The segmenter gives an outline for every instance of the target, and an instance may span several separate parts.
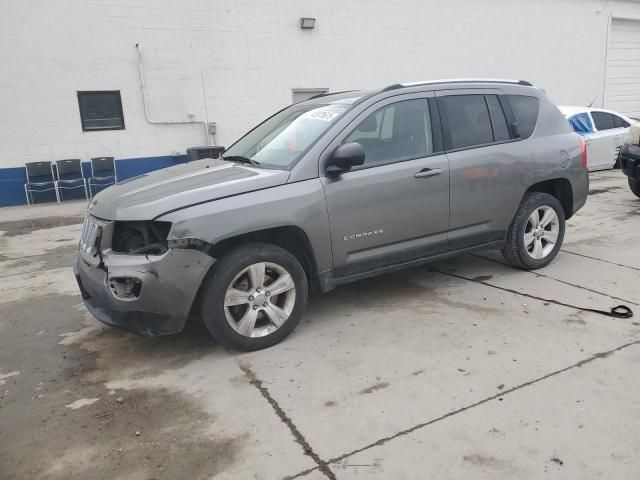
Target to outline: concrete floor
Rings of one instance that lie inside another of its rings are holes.
[[[552,265],[537,272],[522,272],[505,266],[496,251],[473,255],[355,283],[312,299],[302,324],[284,343],[267,350],[245,354],[223,350],[195,323],[179,336],[149,339],[101,326],[83,308],[70,267],[80,227],[83,203],[0,209],[0,479],[187,479],[366,478],[403,479],[543,479],[640,478],[640,285],[640,200],[633,196],[618,170],[593,174],[588,205],[569,222],[563,249]],[[613,319],[570,306],[608,309],[623,302],[638,311],[632,319]]]

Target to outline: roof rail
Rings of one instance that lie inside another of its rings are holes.
[[[326,96],[353,92],[358,90],[343,90],[345,91],[331,92],[326,92],[314,95],[315,96],[310,97],[303,101],[319,98]]]
[[[386,91],[417,86],[428,85],[434,85],[452,83],[483,83],[506,84],[513,84],[527,86],[533,86],[533,84],[527,81],[523,80],[499,79],[492,79],[470,78],[466,79],[445,79],[404,83],[390,85],[382,89],[381,91]]]

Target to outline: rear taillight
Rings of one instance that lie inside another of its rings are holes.
[[[579,138],[581,147],[581,153],[582,163],[585,168],[588,168],[588,156],[587,151],[586,142],[584,138],[580,136]]]

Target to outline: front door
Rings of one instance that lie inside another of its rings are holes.
[[[434,100],[430,93],[399,96],[384,100],[370,107],[360,115],[338,140],[342,143],[357,142],[365,149],[365,164],[339,176],[323,178],[331,230],[334,267],[334,273],[339,276],[370,270],[446,251],[449,220],[449,164],[443,152],[439,127],[434,139],[432,124],[434,104],[428,104]]]

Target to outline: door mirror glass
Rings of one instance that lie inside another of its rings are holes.
[[[349,171],[352,167],[362,165],[365,160],[365,152],[362,146],[358,143],[354,142],[339,145],[328,159],[326,170],[327,174],[334,174],[338,175],[344,172]]]

